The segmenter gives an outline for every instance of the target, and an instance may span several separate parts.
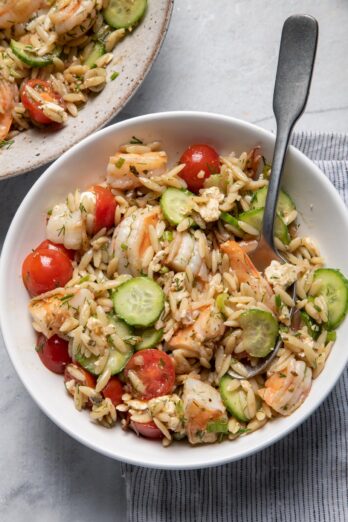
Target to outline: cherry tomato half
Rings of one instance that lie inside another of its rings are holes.
[[[96,201],[95,220],[94,233],[97,233],[102,227],[111,228],[114,224],[115,208],[116,210],[117,203],[114,196],[110,190],[106,188],[99,186],[95,186],[91,188],[96,193]]]
[[[175,381],[175,369],[171,357],[165,353],[156,349],[146,349],[133,355],[129,361],[124,371],[126,379],[130,383],[128,375],[131,370],[142,383],[144,388],[141,392],[133,387],[133,394],[142,399],[149,399],[171,393],[173,389]]]
[[[58,287],[62,287],[71,279],[73,272],[72,264],[68,257],[60,251],[46,248],[31,252],[25,259],[22,266],[22,278],[25,286],[32,297],[54,289]]]
[[[113,376],[109,381],[103,390],[102,393],[105,398],[109,398],[114,405],[115,406],[116,406],[122,403],[123,387],[121,382],[118,378],[118,377]]]
[[[137,435],[141,435],[144,437],[151,439],[161,439],[163,438],[163,434],[156,425],[153,421],[147,423],[143,423],[132,421],[130,421],[130,427],[134,430]]]
[[[43,364],[51,371],[58,374],[63,374],[65,369],[66,365],[70,363],[71,359],[68,352],[68,342],[55,335],[48,339],[42,334],[39,334],[37,338],[36,350]]]
[[[196,144],[189,147],[182,155],[179,162],[186,165],[179,174],[180,177],[186,181],[189,190],[193,192],[198,192],[204,185],[204,180],[212,174],[220,172],[220,162],[218,153],[210,146],[206,144]],[[200,172],[204,172],[204,176],[199,178]]]
[[[85,386],[95,388],[96,382],[95,377],[82,367],[75,363],[70,363],[65,367],[64,376],[64,382],[66,383],[70,381],[74,381],[74,385],[67,391],[72,395],[74,395],[75,386],[76,384]]]
[[[34,251],[38,251],[44,249],[48,249],[52,250],[59,251],[66,255],[69,259],[73,260],[75,255],[75,251],[71,250],[65,248],[64,245],[55,243],[50,241],[51,240],[45,240],[39,244]]]
[[[27,90],[28,85],[34,90],[46,101],[56,103],[63,106],[63,101],[60,95],[55,92],[51,84],[47,81],[36,79],[31,79],[23,83],[20,92],[20,97],[24,106],[28,111],[31,119],[38,124],[47,125],[58,124],[46,116],[40,106],[40,102],[34,99]]]

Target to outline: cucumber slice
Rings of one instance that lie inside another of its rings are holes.
[[[279,327],[277,319],[269,312],[256,308],[254,309],[250,309],[243,313],[239,318],[240,324],[243,330],[241,340],[245,351],[252,357],[265,357],[274,349],[278,335]]]
[[[174,188],[167,188],[164,192],[161,198],[160,203],[162,211],[165,217],[170,224],[174,226],[180,224],[187,215],[190,210],[190,201],[193,194],[186,190],[182,190]]]
[[[11,39],[10,46],[14,54],[24,63],[29,66],[38,68],[47,66],[53,62],[54,54],[49,54],[42,56],[38,56],[33,50],[32,46],[21,43]]]
[[[242,422],[247,422],[251,419],[248,416],[247,399],[246,392],[240,388],[233,391],[229,391],[229,384],[234,380],[228,375],[224,375],[220,381],[219,385],[219,389],[222,400],[225,406],[229,413]]]
[[[326,302],[328,309],[328,319],[327,326],[329,330],[334,330],[339,326],[347,314],[348,306],[348,281],[339,270],[327,268],[323,268],[321,269],[317,269],[314,274],[314,281],[320,280],[322,284],[318,290],[316,296],[323,296]]]
[[[105,49],[105,45],[101,41],[97,41],[94,45],[93,49],[91,51],[84,61],[84,65],[88,66],[89,68],[93,68],[96,64],[96,62],[100,57],[104,55],[106,51]]]
[[[238,217],[238,221],[242,221],[252,226],[259,231],[261,231],[264,209],[265,208],[258,208],[241,213]],[[289,232],[287,227],[279,215],[277,215],[275,221],[274,232],[275,236],[281,240],[286,245],[290,243],[290,237]]]
[[[116,374],[122,371],[133,353],[133,348],[126,343],[129,348],[128,352],[122,353],[114,347],[110,345],[110,352],[105,368],[110,370],[112,375]],[[96,363],[100,357],[93,355],[86,357],[78,353],[75,358],[77,362],[89,372],[95,375],[101,373]],[[116,332],[121,339],[125,340],[132,335],[132,331],[130,327],[122,321],[112,316],[109,316],[110,320],[115,325]]]
[[[152,326],[157,320],[161,314],[164,307],[164,294],[160,286],[153,280],[147,277],[136,277],[129,280],[117,287],[113,294],[113,302],[116,315],[125,321],[129,325],[139,327],[145,327]]]
[[[296,209],[295,205],[293,201],[287,193],[281,189],[279,194],[277,206],[277,212],[281,218],[282,217],[289,215],[292,211]],[[265,204],[267,195],[268,187],[265,186],[255,192],[251,201],[251,209],[264,208]]]
[[[153,328],[151,328],[143,331],[137,334],[143,339],[138,343],[136,345],[134,350],[139,351],[145,349],[152,348],[158,345],[161,341],[163,337],[164,332],[162,328],[157,330]]]
[[[110,0],[107,8],[103,12],[104,19],[110,26],[116,29],[132,27],[137,24],[144,15],[147,7],[147,0]]]
[[[114,348],[111,348],[108,359],[106,365],[103,369],[110,369],[111,375],[117,374],[123,370],[133,353],[132,347],[129,347],[129,351],[122,353]],[[99,375],[101,372],[97,368],[96,363],[99,357],[92,355],[88,358],[82,355],[78,354],[75,357],[76,362],[77,362],[89,372],[95,375]]]
[[[243,237],[245,233],[244,232],[240,227],[236,218],[230,214],[226,212],[221,212],[220,217],[220,219],[232,227],[236,235]]]

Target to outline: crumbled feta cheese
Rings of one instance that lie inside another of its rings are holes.
[[[270,265],[266,268],[265,273],[266,278],[269,283],[274,286],[280,286],[286,288],[288,287],[296,281],[300,270],[300,268],[291,264],[287,263],[283,264],[277,261],[273,260]]]
[[[200,194],[195,200],[195,208],[205,222],[210,222],[217,221],[220,216],[219,204],[223,201],[224,195],[220,191],[218,187],[213,186],[213,187],[208,188],[200,190]]]

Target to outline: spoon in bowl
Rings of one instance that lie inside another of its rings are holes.
[[[274,260],[285,264],[285,259],[277,249],[274,242],[274,227],[279,190],[289,142],[293,127],[304,111],[308,99],[317,46],[318,34],[318,23],[313,17],[306,15],[292,15],[285,21],[282,32],[273,99],[273,109],[277,125],[277,131],[271,173],[264,210],[262,230],[256,249],[248,254],[258,271],[262,273],[270,264]],[[244,365],[248,375],[242,375],[233,370],[229,370],[229,374],[237,379],[247,379],[264,372],[276,355],[282,345],[282,341],[279,337],[276,345],[269,355],[261,360],[256,366]],[[289,290],[290,295],[295,299],[295,283]]]

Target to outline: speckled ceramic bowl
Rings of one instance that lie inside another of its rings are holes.
[[[291,416],[276,419],[268,423],[260,430],[232,442],[192,447],[187,443],[176,443],[166,449],[158,442],[136,437],[133,432],[123,432],[119,425],[109,430],[92,423],[87,412],[78,413],[65,390],[62,377],[49,372],[42,364],[34,349],[35,336],[27,309],[29,298],[21,280],[21,264],[27,253],[45,238],[45,217],[47,210],[77,187],[84,188],[101,180],[109,157],[118,147],[135,135],[145,141],[160,140],[168,154],[170,164],[174,163],[185,148],[192,143],[208,142],[223,154],[234,150],[239,153],[259,144],[266,159],[273,157],[274,135],[253,125],[228,117],[204,113],[177,112],[154,114],[127,120],[102,130],[79,143],[50,166],[31,189],[16,213],[5,241],[0,262],[0,315],[2,332],[9,355],[20,378],[33,398],[44,412],[60,427],[83,444],[113,458],[144,466],[172,469],[200,468],[221,464],[245,457],[270,445],[285,436],[302,422],[320,405],[337,381],[348,360],[346,341],[348,334],[348,318],[339,328],[336,342],[322,372],[314,382],[309,395],[303,404]],[[343,202],[334,188],[322,172],[299,151],[291,147],[288,154],[283,185],[296,202],[302,234],[315,238],[328,265],[347,273],[348,243],[338,239],[348,237],[348,214]]]
[[[0,179],[22,174],[56,159],[73,145],[103,126],[122,109],[140,86],[150,69],[160,49],[168,28],[174,0],[149,0],[146,14],[143,20],[133,33],[116,46],[114,54],[119,60],[118,70],[120,74],[116,80],[108,82],[104,90],[98,95],[90,97],[85,107],[81,110],[76,118],[70,117],[66,126],[57,132],[39,130],[32,128],[16,137],[13,145],[8,149],[0,149]]]

